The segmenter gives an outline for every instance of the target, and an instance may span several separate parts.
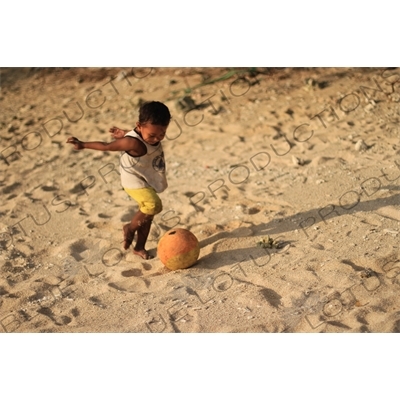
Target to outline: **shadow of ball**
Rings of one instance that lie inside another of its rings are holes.
[[[164,266],[171,270],[184,269],[190,267],[195,264],[198,259],[200,251],[200,246],[198,240],[195,235],[186,229],[180,228],[172,229],[165,233],[159,241],[157,248],[157,254]]]

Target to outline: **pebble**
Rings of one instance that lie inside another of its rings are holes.
[[[115,80],[118,82],[123,80],[126,79],[127,74],[126,73],[125,71],[120,71],[116,77]]]
[[[292,161],[294,165],[301,165],[301,160],[293,155],[292,156]]]
[[[8,131],[6,132],[11,133],[12,133],[16,131],[18,128],[17,126],[10,124],[8,126]]]
[[[360,152],[363,151],[367,150],[368,147],[365,142],[361,139],[357,141],[355,145],[355,150]]]

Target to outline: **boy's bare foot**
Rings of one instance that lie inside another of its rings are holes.
[[[123,228],[124,236],[124,249],[127,250],[131,245],[134,239],[135,233],[135,231],[130,230],[130,224],[126,224]]]
[[[141,257],[146,260],[150,259],[153,257],[144,249],[138,250],[134,249],[133,252],[135,254]]]

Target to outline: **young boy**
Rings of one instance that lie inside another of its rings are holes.
[[[165,137],[171,117],[168,107],[161,102],[153,101],[141,105],[139,112],[139,119],[134,130],[126,130],[114,127],[109,130],[115,140],[109,143],[103,142],[82,142],[74,137],[68,138],[67,143],[73,144],[75,150],[89,149],[103,151],[120,151],[120,163],[121,183],[124,189],[139,205],[139,210],[133,217],[130,223],[123,226],[124,240],[124,249],[128,250],[134,239],[135,233],[137,233],[137,240],[133,252],[145,259],[151,258],[145,247],[154,215],[162,212],[162,203],[157,193],[163,192],[167,187],[164,155],[161,142]]]

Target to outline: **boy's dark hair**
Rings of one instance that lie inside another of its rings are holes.
[[[154,125],[168,126],[169,122],[170,124],[171,116],[168,107],[164,104],[160,102],[156,101],[150,101],[145,103],[140,107],[139,114],[139,121],[141,124],[150,123]]]

